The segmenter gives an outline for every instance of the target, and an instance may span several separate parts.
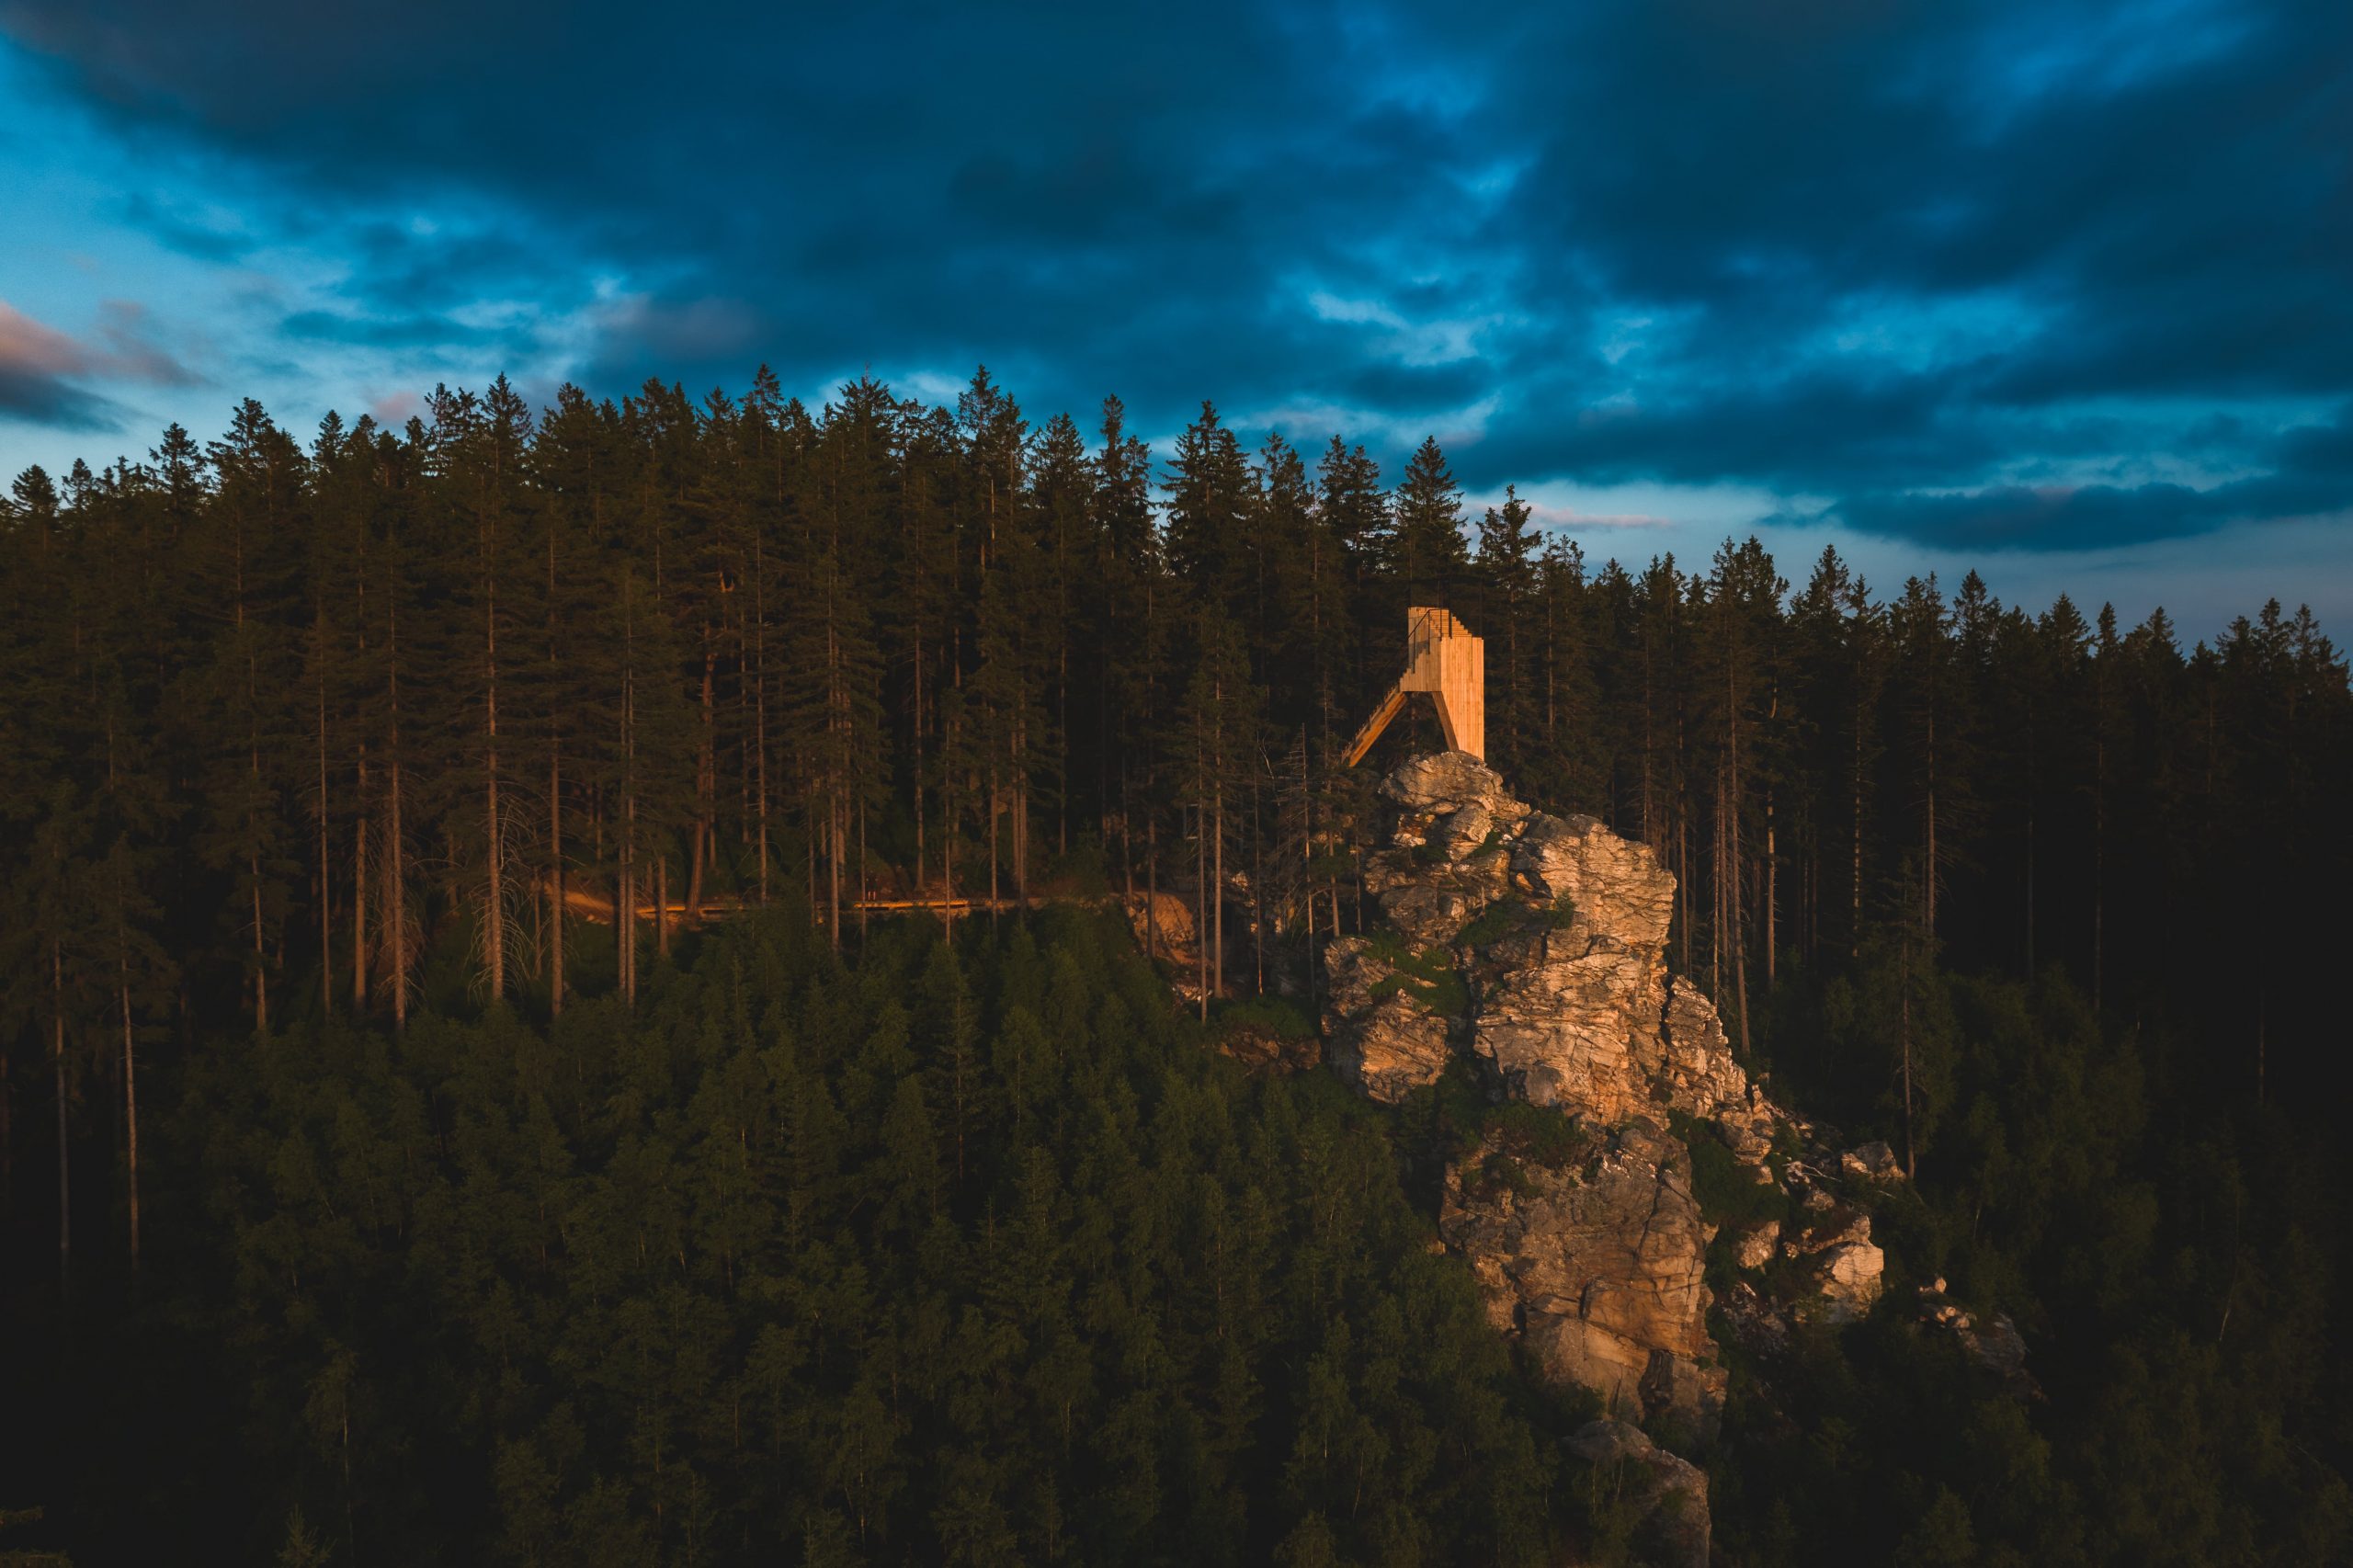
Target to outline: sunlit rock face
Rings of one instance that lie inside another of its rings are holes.
[[[1328,1054],[1336,1070],[1369,1097],[1397,1104],[1461,1061],[1491,1098],[1552,1108],[1577,1130],[1574,1142],[1524,1148],[1501,1132],[1455,1160],[1446,1173],[1440,1234],[1473,1267],[1496,1328],[1516,1337],[1544,1376],[1589,1388],[1629,1417],[1666,1416],[1703,1434],[1714,1426],[1723,1382],[1706,1333],[1705,1252],[1712,1235],[1692,1194],[1690,1153],[1665,1128],[1675,1112],[1727,1126],[1726,1144],[1763,1159],[1765,1108],[1732,1054],[1712,1006],[1665,964],[1676,885],[1653,851],[1590,818],[1552,816],[1513,798],[1492,768],[1462,753],[1409,758],[1379,787],[1388,814],[1385,846],[1369,857],[1366,881],[1383,915],[1381,932],[1335,941],[1326,953]]]
[[[1634,1491],[1651,1560],[1703,1564],[1710,1555],[1704,1474],[1626,1423],[1639,1421],[1675,1447],[1709,1443],[1720,1426],[1727,1381],[1709,1324],[1764,1367],[1786,1366],[1801,1325],[1854,1323],[1881,1300],[1886,1258],[1870,1233],[1874,1192],[1906,1177],[1885,1143],[1842,1151],[1828,1132],[1775,1107],[1740,1065],[1709,996],[1665,963],[1676,883],[1651,849],[1586,816],[1554,816],[1513,799],[1495,772],[1472,756],[1449,753],[1409,758],[1381,783],[1385,831],[1365,870],[1381,918],[1364,935],[1333,940],[1324,954],[1326,1061],[1369,1098],[1401,1105],[1442,1084],[1491,1108],[1443,1167],[1438,1233],[1478,1280],[1489,1318],[1539,1377],[1593,1391],[1609,1415],[1579,1432],[1570,1445]],[[1982,1330],[1956,1308],[1942,1315],[1988,1377],[2033,1397],[2023,1343],[2006,1319]],[[1710,1171],[1711,1211],[1722,1217],[1721,1293],[1708,1284],[1708,1253],[1719,1239],[1700,1199],[1695,1167]],[[1462,1099],[1449,1097],[1446,1125],[1461,1130]]]
[[[1462,753],[1411,757],[1383,781],[1379,793],[1390,814],[1387,846],[1367,858],[1366,881],[1396,942],[1357,937],[1334,942],[1326,957],[1335,1062],[1369,1095],[1392,1103],[1418,1085],[1435,1082],[1448,1058],[1432,1048],[1439,1031],[1417,1025],[1412,1014],[1447,1018],[1446,1037],[1490,1067],[1502,1094],[1613,1124],[1637,1114],[1740,1115],[1747,1111],[1748,1085],[1706,997],[1668,974],[1664,956],[1675,884],[1650,847],[1617,835],[1591,817],[1553,817],[1512,798],[1492,768]],[[1453,970],[1461,984],[1442,986],[1432,977],[1440,967]]]
[[[1518,1335],[1534,1366],[1548,1378],[1593,1389],[1609,1410],[1636,1418],[1681,1403],[1695,1426],[1708,1427],[1721,1401],[1722,1379],[1697,1367],[1711,1349],[1705,1332],[1704,1255],[1711,1236],[1690,1191],[1690,1161],[1685,1147],[1646,1119],[1635,1118],[1556,1165],[1494,1136],[1448,1169],[1439,1230],[1449,1247],[1469,1259],[1496,1328]]]

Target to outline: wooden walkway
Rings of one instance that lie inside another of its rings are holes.
[[[1064,893],[1040,893],[1028,899],[972,897],[886,898],[845,902],[844,913],[903,913],[923,910],[947,914],[1006,913],[1051,903],[1093,902]],[[737,898],[705,899],[692,913],[683,901],[673,901],[665,907],[649,901],[635,903],[635,918],[650,924],[664,914],[674,926],[736,915],[759,907],[756,902]],[[608,894],[567,885],[564,901],[568,913],[595,924],[611,925],[614,917],[614,900]]]

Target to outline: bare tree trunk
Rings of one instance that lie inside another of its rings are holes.
[[[2094,919],[2093,924],[2093,985],[2095,1016],[2102,1010],[2104,1002],[2104,945],[2106,783],[2106,730],[2104,696],[2098,737],[2096,742]]]
[[[263,790],[259,756],[258,728],[257,663],[251,640],[245,637],[245,608],[243,596],[244,558],[244,517],[241,510],[234,512],[234,627],[244,643],[247,677],[245,696],[249,728],[249,778],[256,803]],[[251,887],[256,1034],[267,1035],[266,962],[258,850],[248,846],[248,871]],[[249,806],[247,823],[248,840],[259,839],[259,827]]]
[[[633,592],[625,586],[625,646],[621,701],[623,819],[620,835],[620,869],[616,903],[616,921],[619,959],[619,984],[625,1005],[634,1006],[637,945],[635,935],[637,819],[634,761]]]
[[[249,869],[254,941],[256,1017],[256,1034],[266,1038],[268,1032],[267,1017],[267,963],[265,949],[261,882],[257,857],[249,856]]]
[[[769,903],[769,792],[766,733],[765,594],[764,548],[756,528],[754,572],[755,609],[754,743],[756,751],[757,898],[764,908]],[[920,878],[920,787],[918,783],[918,881]],[[918,709],[917,727],[919,734],[920,720]]]
[[[368,766],[364,741],[359,753],[357,783],[358,812],[355,829],[351,1006],[355,1015],[364,1012],[367,1001],[368,964],[367,939],[367,902],[371,893],[368,879],[368,844],[371,824],[368,790]]]
[[[1259,791],[1255,775],[1251,799],[1253,924],[1255,967],[1255,994],[1263,996],[1265,990],[1265,943],[1267,915],[1266,903],[1263,834],[1259,821]]]
[[[949,725],[943,748],[942,821],[942,853],[943,912],[948,931],[952,940],[955,914],[955,856],[959,835],[957,803],[955,758],[959,726],[952,719]]]
[[[924,754],[925,713],[923,689],[924,660],[922,632],[919,621],[914,636],[914,655],[912,661],[912,771],[914,823],[915,832],[915,897],[919,900],[923,897],[926,870],[926,824]]]
[[[667,893],[667,854],[665,846],[657,847],[654,864],[654,891],[657,956],[666,960],[670,953],[670,913]]]
[[[1864,710],[1859,689],[1854,720],[1851,821],[1852,863],[1850,919],[1850,959],[1859,959],[1862,929],[1863,738]]]
[[[394,752],[390,763],[388,844],[389,850],[390,949],[389,971],[396,1034],[404,1029],[407,1008],[407,963],[402,800],[402,770],[398,752],[397,702],[395,699],[392,741]]]
[[[326,642],[323,600],[317,617],[316,635],[317,655],[315,673],[316,704],[316,800],[318,913],[321,944],[320,993],[323,1011],[332,1017],[335,998],[332,971],[333,937],[331,919],[331,866],[328,826],[327,723],[324,661]]]
[[[135,1085],[135,1072],[132,1016],[130,993],[127,953],[118,954],[122,1029],[122,1065],[127,1141],[126,1144],[130,1260],[134,1282],[138,1278],[141,1263],[141,1221],[139,1167],[139,1130]]]
[[[688,872],[685,915],[690,921],[699,917],[706,859],[710,858],[715,811],[716,770],[713,699],[713,667],[715,656],[710,649],[708,625],[704,629],[703,669],[700,687],[701,733],[698,767],[698,812],[690,837],[691,859]]]
[[[549,787],[550,868],[548,960],[550,983],[550,1017],[561,1017],[564,997],[564,923],[566,912],[566,884],[563,838],[561,744],[552,718],[551,723]]]
[[[1932,688],[1927,730],[1927,760],[1926,835],[1927,872],[1924,900],[1926,921],[1925,935],[1933,939],[1936,928],[1938,869],[1937,834],[1937,766],[1935,696]]]
[[[1208,835],[1206,802],[1197,801],[1195,807],[1197,851],[1197,898],[1196,917],[1197,980],[1199,991],[1199,1017],[1206,1023],[1211,990],[1210,956]]]
[[[1908,922],[1901,951],[1900,972],[1900,1019],[1906,1176],[1916,1179],[1916,1152],[1914,1136],[1913,1096],[1909,994],[1910,935]]]
[[[617,984],[625,1005],[633,1003],[634,990],[633,960],[635,942],[634,927],[636,897],[631,855],[625,838],[615,881],[615,911]]]
[[[1120,788],[1120,828],[1124,896],[1130,904],[1133,904],[1135,894],[1134,862],[1132,849],[1132,818],[1130,796],[1128,761],[1123,753],[1121,759]],[[1147,906],[1146,915],[1148,933],[1155,927],[1154,914]],[[1104,803],[1108,808],[1108,791],[1106,788]],[[1148,957],[1152,955],[1153,943],[1148,942]]]
[[[2025,945],[2025,972],[2029,981],[2033,978],[2037,956],[2036,929],[2037,795],[2039,788],[2039,771],[2032,731],[2033,716],[2029,706],[2029,764],[2026,835],[2024,934]]]
[[[61,1296],[70,1299],[71,1226],[68,1099],[65,1047],[66,1029],[62,982],[62,942],[52,936],[53,1040],[53,1062],[55,1076],[59,1186],[59,1278]]]
[[[1768,996],[1776,982],[1778,940],[1777,920],[1778,902],[1778,866],[1774,792],[1768,785],[1765,796],[1766,841],[1765,845],[1764,952]]]
[[[548,800],[550,837],[548,850],[550,872],[547,960],[549,976],[551,1019],[562,1017],[565,987],[564,923],[567,910],[565,868],[563,836],[562,747],[561,657],[556,512],[550,510],[548,533],[547,631],[551,697],[549,706],[549,766]]]
[[[1766,977],[1768,997],[1776,983],[1778,941],[1778,855],[1775,792],[1769,778],[1765,792],[1764,939]],[[1776,674],[1768,713],[1768,723],[1778,720],[1779,702],[1778,677]]]
[[[832,950],[838,957],[841,949],[842,870],[844,848],[843,803],[837,792],[829,794],[827,803],[828,927]]]
[[[1211,893],[1215,950],[1212,976],[1216,991],[1222,996],[1224,992],[1222,971],[1225,946],[1223,939],[1224,892],[1222,870],[1223,835],[1222,830],[1222,781],[1221,778],[1213,788],[1211,829],[1212,833],[1212,881]]]
[[[495,637],[495,583],[491,584],[485,613],[485,809],[487,881],[484,936],[490,996],[495,1001],[505,995],[505,940],[503,898],[503,862],[498,778],[497,684]]]
[[[1156,818],[1147,821],[1146,894],[1145,898],[1148,957],[1156,959],[1159,936],[1157,927],[1156,857]],[[1123,775],[1123,795],[1126,790],[1126,781]],[[1132,892],[1132,873],[1131,869],[1131,892]],[[1131,831],[1123,825],[1123,834]]]

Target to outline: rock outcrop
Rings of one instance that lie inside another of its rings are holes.
[[[1692,1196],[1688,1152],[1647,1119],[1635,1118],[1616,1130],[1584,1160],[1557,1169],[1511,1153],[1494,1136],[1448,1170],[1439,1231],[1449,1246],[1469,1260],[1484,1293],[1489,1317],[1500,1331],[1518,1336],[1535,1366],[1555,1381],[1583,1385],[1601,1394],[1608,1409],[1638,1415],[1673,1414],[1696,1427],[1711,1426],[1721,1401],[1722,1374],[1699,1366],[1711,1351],[1705,1331],[1705,1252],[1710,1236]]]
[[[1871,1239],[1870,1214],[1859,1206],[1840,1200],[1821,1186],[1807,1187],[1799,1215],[1785,1232],[1781,1249],[1788,1258],[1803,1260],[1814,1290],[1811,1308],[1828,1323],[1841,1324],[1858,1320],[1880,1294],[1884,1261],[1883,1252]]]
[[[1719,1125],[1728,1146],[1763,1169],[1772,1113],[1733,1055],[1711,1003],[1665,963],[1675,883],[1651,849],[1587,817],[1550,815],[1512,798],[1497,774],[1466,754],[1412,757],[1380,786],[1390,817],[1386,846],[1369,858],[1366,875],[1388,929],[1332,943],[1326,957],[1330,1061],[1368,1097],[1396,1104],[1464,1061],[1495,1097],[1558,1109],[1586,1133],[1577,1159],[1519,1148],[1495,1131],[1447,1170],[1439,1232],[1472,1264],[1497,1329],[1515,1336],[1543,1375],[1594,1390],[1610,1411],[1707,1433],[1714,1428],[1724,1385],[1707,1331],[1706,1251],[1713,1236],[1693,1195],[1690,1153],[1666,1129],[1677,1113]]]
[[[1867,1311],[1880,1291],[1883,1261],[1862,1201],[1871,1185],[1902,1179],[1884,1144],[1841,1154],[1750,1083],[1707,995],[1665,964],[1676,884],[1653,851],[1589,817],[1549,815],[1512,798],[1497,774],[1467,754],[1412,757],[1381,782],[1387,842],[1367,858],[1366,881],[1383,915],[1381,931],[1334,941],[1325,952],[1327,1061],[1369,1098],[1399,1104],[1453,1072],[1469,1075],[1498,1108],[1521,1100],[1558,1115],[1495,1114],[1443,1173],[1439,1237],[1473,1269],[1491,1320],[1542,1377],[1594,1391],[1611,1415],[1578,1434],[1579,1452],[1643,1471],[1654,1552],[1696,1564],[1708,1560],[1704,1476],[1625,1422],[1704,1443],[1716,1431],[1726,1385],[1708,1322],[1759,1357],[1779,1357],[1801,1317],[1842,1324]],[[1711,1160],[1730,1151],[1736,1187],[1759,1188],[1723,1249],[1738,1278],[1721,1301],[1706,1281],[1714,1232],[1695,1195],[1693,1150],[1675,1130],[1708,1129]]]
[[[2045,1396],[2026,1365],[2028,1352],[2024,1338],[2008,1314],[1996,1312],[1990,1323],[1983,1323],[1947,1294],[1945,1280],[1940,1278],[1918,1290],[1921,1322],[1951,1334],[1969,1361],[2011,1398],[2022,1403],[2040,1402]]]
[[[1550,815],[1512,798],[1496,773],[1465,753],[1412,757],[1381,782],[1387,842],[1368,857],[1365,880],[1383,915],[1381,930],[1332,942],[1325,952],[1327,1061],[1366,1096],[1396,1105],[1454,1073],[1467,1074],[1498,1108],[1444,1169],[1438,1235],[1476,1276],[1490,1319],[1541,1377],[1593,1391],[1610,1416],[1582,1430],[1571,1445],[1597,1462],[1635,1469],[1654,1557],[1703,1564],[1709,1555],[1704,1475],[1627,1423],[1637,1419],[1677,1443],[1712,1439],[1727,1386],[1709,1325],[1765,1364],[1781,1361],[1802,1321],[1838,1326],[1867,1313],[1881,1293],[1885,1257],[1870,1234],[1872,1193],[1905,1177],[1884,1142],[1842,1152],[1825,1132],[1776,1108],[1734,1057],[1713,1004],[1665,961],[1676,885],[1653,851],[1588,817]],[[2006,1319],[1988,1329],[1942,1317],[1974,1360],[2010,1388],[2025,1386],[2022,1347]],[[1695,1148],[1708,1154],[1727,1225],[1721,1259],[1734,1276],[1721,1294],[1708,1284],[1709,1250],[1719,1240],[1695,1193]]]
[[[1664,961],[1675,883],[1649,846],[1620,836],[1591,817],[1554,817],[1510,798],[1494,771],[1463,753],[1412,757],[1380,786],[1393,818],[1388,846],[1369,856],[1365,878],[1397,940],[1342,937],[1327,950],[1334,1060],[1370,1097],[1393,1102],[1438,1077],[1458,1044],[1489,1066],[1505,1094],[1611,1124],[1673,1109],[1709,1119],[1749,1119],[1750,1088],[1705,994],[1670,975]],[[1445,970],[1460,971],[1470,989],[1452,1015],[1430,992]]]

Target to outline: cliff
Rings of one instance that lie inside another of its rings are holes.
[[[1858,1151],[1855,1176],[1811,1127],[1775,1106],[1735,1060],[1712,1003],[1665,961],[1676,884],[1652,850],[1587,817],[1550,815],[1511,797],[1495,772],[1469,755],[1454,752],[1409,758],[1381,782],[1384,846],[1369,856],[1366,872],[1384,928],[1332,943],[1325,956],[1327,1057],[1368,1097],[1394,1104],[1458,1068],[1496,1106],[1544,1108],[1488,1117],[1474,1142],[1448,1159],[1438,1221],[1443,1242],[1473,1269],[1495,1329],[1515,1338],[1538,1376],[1593,1390],[1609,1415],[1584,1433],[1581,1452],[1640,1456],[1658,1498],[1660,1551],[1668,1560],[1705,1563],[1705,1474],[1638,1439],[1637,1420],[1686,1448],[1712,1438],[1727,1383],[1709,1327],[1708,1252],[1719,1234],[1694,1191],[1695,1154],[1752,1200],[1736,1206],[1748,1221],[1725,1242],[1739,1281],[1724,1315],[1768,1342],[1804,1314],[1842,1322],[1866,1309],[1878,1292],[1882,1259],[1865,1211],[1836,1189],[1889,1175]],[[1780,1274],[1776,1291],[1756,1289],[1769,1266]]]

